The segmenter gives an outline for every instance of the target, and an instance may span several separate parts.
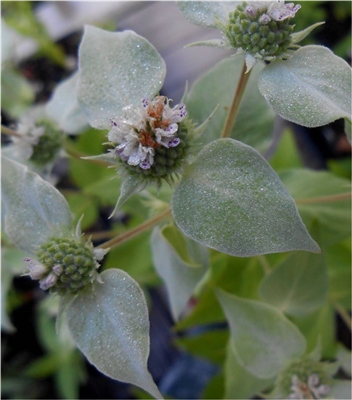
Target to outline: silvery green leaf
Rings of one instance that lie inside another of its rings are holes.
[[[71,333],[78,347],[92,364],[100,371],[111,378],[139,386],[156,398],[162,397],[147,368],[147,362],[149,354],[149,327],[148,310],[142,289],[128,274],[121,270],[115,269],[110,269],[103,272],[101,276],[103,283],[95,283],[93,289],[79,294],[67,308],[67,322]]]
[[[86,24],[83,38],[79,50],[79,67],[78,100],[87,117],[90,124],[97,129],[105,129],[110,127],[110,119],[119,116],[123,113],[122,107],[139,104],[144,97],[154,97],[160,90],[163,84],[166,72],[165,63],[155,48],[145,39],[132,31],[114,32],[109,32]]]
[[[213,39],[211,40],[202,41],[191,43],[184,47],[186,47],[203,46],[221,48],[229,48],[229,46],[224,40],[218,39]]]
[[[331,386],[331,390],[328,394],[330,398],[335,399],[345,399],[349,400],[351,397],[352,387],[351,380],[334,379],[332,384]]]
[[[120,193],[117,202],[113,211],[110,216],[110,218],[114,215],[118,208],[122,206],[124,202],[128,200],[133,194],[143,190],[146,186],[146,182],[142,179],[138,177],[134,176],[127,176],[122,182],[120,188]]]
[[[258,393],[268,387],[273,383],[273,379],[261,379],[247,371],[238,361],[237,357],[234,352],[230,340],[228,343],[226,354],[227,355],[225,365],[225,399],[250,399]]]
[[[220,289],[216,289],[216,294],[224,310],[228,322],[230,326],[232,348],[239,362],[245,369],[259,378],[264,379],[269,379],[275,377],[280,370],[284,367],[289,360],[303,356],[306,346],[306,342],[304,337],[295,325],[291,322],[279,311],[273,307],[258,301],[245,299],[230,294]]]
[[[188,166],[175,191],[171,203],[171,210],[176,223],[183,233],[199,243],[225,253],[238,256],[246,256],[295,250],[302,250],[314,252],[320,252],[319,247],[310,236],[299,215],[293,199],[289,194],[275,172],[265,160],[253,148],[232,139],[221,139],[210,143],[200,152],[194,163]]]
[[[275,61],[263,69],[259,77],[259,90],[274,110],[283,118],[303,126],[314,127],[325,125],[339,118],[351,119],[351,69],[348,63],[324,46],[309,45],[301,48],[295,52],[291,58],[285,61]]]
[[[318,22],[320,23],[316,23],[301,31],[294,33],[291,34],[291,39],[293,43],[298,43],[304,39],[306,37],[317,27],[321,25],[325,24],[325,22]]]
[[[237,6],[243,2],[236,1],[223,1],[219,2],[211,1],[178,1],[177,3],[180,10],[184,15],[186,19],[197,25],[215,28],[217,27],[217,20],[225,24],[228,20],[230,11],[234,11]]]
[[[172,226],[166,226],[162,229],[158,227],[154,229],[151,239],[154,265],[156,270],[163,280],[166,286],[169,298],[173,319],[178,320],[187,303],[206,271],[209,263],[208,256],[208,249],[187,238],[184,238],[176,228]],[[193,258],[187,250],[187,244],[190,248]]]
[[[52,96],[46,106],[46,112],[48,116],[54,120],[63,131],[69,134],[78,134],[89,127],[88,122],[86,117],[78,103],[77,96],[78,72],[76,72],[70,77],[59,84],[54,91]]]
[[[187,109],[190,116],[196,123],[201,124],[218,105],[216,112],[205,128],[201,140],[203,144],[219,138],[221,134],[238,82],[243,65],[243,56],[238,55],[234,57],[223,60],[212,69],[204,75],[194,84],[189,93],[187,99]],[[275,114],[260,93],[257,84],[258,76],[264,67],[264,63],[258,63],[253,69],[241,102],[237,119],[231,133],[231,137],[255,148],[262,153],[266,151],[271,141]]]
[[[115,165],[119,163],[119,162],[116,156],[111,152],[108,152],[106,153],[94,156],[90,156],[80,157],[84,160],[92,160],[101,161],[106,163]]]
[[[43,243],[51,236],[70,232],[72,228],[72,218],[70,210],[66,200],[62,194],[53,186],[21,164],[2,156],[2,191],[4,204],[5,220],[4,226],[10,240],[19,248],[24,251],[33,253]]]
[[[305,252],[295,252],[286,259],[269,274],[265,278],[262,282],[260,288],[260,295],[262,300],[279,309],[286,314],[293,316],[302,316],[310,314],[319,308],[326,300],[328,292],[328,279],[326,262],[323,255],[318,255]]]

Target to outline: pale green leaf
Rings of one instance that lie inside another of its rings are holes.
[[[350,380],[334,379],[331,389],[331,392],[329,392],[329,397],[333,399],[343,399],[350,400],[351,398],[352,388],[352,384]]]
[[[216,106],[219,106],[214,115],[207,125],[201,138],[201,143],[207,143],[220,137],[239,80],[244,61],[242,56],[236,56],[236,57],[225,59],[204,75],[194,84],[187,98],[187,109],[191,118],[197,123],[200,124],[209,116]],[[263,69],[264,64],[258,62],[253,69],[241,102],[237,119],[231,133],[231,137],[247,144],[262,152],[266,150],[271,141],[275,114],[262,96],[259,91],[257,82],[259,73]]]
[[[1,106],[12,118],[19,118],[27,111],[34,100],[35,96],[34,89],[26,78],[14,69],[8,67],[4,67],[1,72]]]
[[[291,39],[292,43],[298,43],[304,39],[306,37],[317,27],[321,25],[325,24],[325,22],[320,22],[312,25],[301,31],[297,32],[291,34]]]
[[[296,252],[291,255],[277,267],[265,278],[260,287],[260,295],[262,300],[279,309],[288,315],[301,316],[309,314],[319,308],[326,301],[328,290],[328,280],[327,269],[324,256],[303,252]]]
[[[157,398],[162,398],[147,368],[147,361],[149,354],[149,327],[148,310],[142,290],[136,282],[123,271],[111,268],[100,275],[104,283],[96,283],[92,291],[81,293],[67,308],[67,320],[69,328],[78,347],[92,364],[104,374],[114,379],[139,386]]]
[[[154,266],[166,285],[172,313],[174,319],[178,320],[188,301],[207,270],[209,261],[207,256],[208,250],[202,246],[188,239],[184,238],[181,234],[177,234],[178,230],[172,226],[167,226],[162,229],[158,228],[154,229],[151,239],[151,243],[153,255]],[[192,245],[192,256],[187,250],[188,245]],[[172,242],[168,238],[172,235],[174,239]]]
[[[243,2],[235,1],[224,1],[220,2],[210,1],[178,1],[177,3],[180,10],[184,15],[186,19],[197,25],[215,28],[217,27],[217,21],[219,20],[223,23],[227,22],[229,18],[229,12],[234,11],[237,6]]]
[[[87,118],[78,104],[77,95],[78,71],[67,79],[63,81],[56,87],[50,100],[46,105],[46,111],[47,115],[57,122],[60,128],[65,132],[69,134],[77,134],[81,133],[89,127]]]
[[[315,171],[304,169],[293,169],[279,173],[280,178],[291,195],[295,200],[300,214],[305,224],[310,227],[315,220],[318,224],[317,227],[320,233],[319,242],[322,246],[329,246],[351,236],[351,188],[349,180],[338,177],[331,173],[326,171]]]
[[[133,175],[134,176],[127,176],[122,182],[120,188],[120,193],[117,202],[113,211],[110,216],[110,219],[116,212],[123,204],[126,201],[134,194],[144,189],[146,185],[146,183],[142,179],[138,177]]]
[[[53,186],[21,164],[2,157],[2,190],[4,204],[5,220],[4,227],[11,241],[19,248],[24,251],[33,253],[43,243],[51,236],[69,232],[72,228],[72,216],[66,200],[60,192]]]
[[[155,48],[145,39],[132,31],[114,32],[108,32],[92,26],[86,25],[82,41],[79,50],[79,67],[78,100],[87,117],[90,124],[96,129],[105,129],[110,127],[110,119],[123,114],[122,108],[131,105],[138,105],[144,97],[154,97],[160,90],[163,84],[166,72],[165,63]]]
[[[348,63],[327,48],[322,46],[311,45],[303,47],[296,51],[290,59],[285,61],[280,60],[273,62],[261,71],[259,78],[259,90],[274,110],[283,118],[303,126],[314,127],[325,125],[339,118],[351,119],[351,69]]]
[[[326,249],[326,253],[329,277],[329,295],[331,299],[346,309],[351,309],[351,241],[349,237],[345,243],[339,243]]]
[[[176,223],[183,233],[199,243],[231,255],[244,256],[249,256],[293,250],[320,251],[318,246],[309,235],[299,215],[294,202],[275,172],[257,151],[242,143],[231,139],[221,139],[210,143],[204,147],[193,164],[189,166],[176,189],[171,202],[172,213]]]
[[[225,399],[249,399],[271,385],[273,383],[273,379],[261,379],[251,373],[241,366],[232,348],[231,341],[229,341],[227,348],[227,356],[225,364]]]
[[[269,379],[275,377],[280,370],[284,367],[289,360],[299,357],[303,355],[306,347],[306,343],[304,338],[295,325],[285,318],[283,314],[273,307],[258,301],[243,299],[218,289],[217,288],[216,293],[223,308],[230,326],[232,348],[237,357],[238,361],[247,371],[261,379]]]
[[[214,39],[210,40],[202,41],[191,43],[184,47],[203,46],[221,48],[225,48],[225,49],[229,48],[229,45],[222,40],[220,39]]]

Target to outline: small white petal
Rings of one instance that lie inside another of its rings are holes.
[[[47,277],[40,281],[40,287],[42,290],[46,290],[55,285],[57,281],[58,277],[53,273],[50,273]]]

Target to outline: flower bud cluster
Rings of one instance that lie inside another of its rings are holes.
[[[34,112],[29,114],[20,119],[17,129],[18,134],[19,132],[19,137],[15,136],[12,137],[13,142],[24,159],[29,160],[38,166],[44,166],[54,160],[62,147],[63,141],[63,135],[61,131],[55,127],[52,122],[44,118],[38,119]]]
[[[62,133],[47,120],[42,120],[37,122],[37,126],[43,129],[43,133],[38,139],[37,143],[33,147],[33,152],[30,160],[35,163],[39,165],[44,165],[54,160],[54,159],[61,148],[62,147],[63,137]]]
[[[120,159],[128,174],[142,176],[158,182],[162,179],[168,180],[173,173],[177,173],[185,158],[189,147],[188,135],[190,126],[186,119],[187,113],[185,106],[182,102],[171,109],[169,105],[170,100],[163,96],[157,96],[152,100],[142,99],[140,108],[129,106],[124,108],[125,115],[121,118],[111,119],[111,129],[108,135],[109,141],[114,147],[113,154]]]
[[[288,4],[283,4],[283,2],[263,2],[244,2],[229,14],[229,22],[223,29],[224,35],[233,47],[240,49],[256,58],[261,58],[269,61],[277,57],[283,58],[287,55],[287,51],[291,44],[291,34],[295,26],[290,24],[290,20],[295,14],[299,10],[300,6],[296,6],[292,3]]]
[[[275,390],[287,399],[304,399],[308,398],[321,399],[330,392],[329,382],[331,381],[326,365],[323,363],[311,360],[307,357],[303,358],[303,359],[292,361],[279,375],[275,384]]]
[[[50,289],[50,292],[61,294],[71,293],[73,294],[79,291],[95,280],[97,276],[96,270],[99,265],[96,261],[97,258],[94,253],[94,249],[91,243],[85,243],[83,240],[72,237],[67,238],[59,237],[52,237],[47,242],[42,245],[37,253],[37,260],[28,258],[24,259],[28,266],[30,275],[32,279],[39,280],[41,289],[45,290]]]

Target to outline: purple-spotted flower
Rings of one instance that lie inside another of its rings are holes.
[[[168,99],[163,96],[157,96],[152,100],[146,99],[142,99],[140,107],[128,106],[124,108],[124,116],[111,119],[111,129],[108,134],[109,141],[115,146],[114,153],[130,166],[137,166],[145,170],[150,168],[159,162],[154,158],[158,153],[158,149],[163,149],[164,154],[167,154],[167,149],[175,148],[181,144],[179,123],[186,117],[187,113],[185,106],[182,102],[171,109]]]
[[[47,241],[41,244],[34,258],[25,257],[23,260],[26,264],[29,271],[22,275],[28,275],[34,280],[38,280],[41,289],[64,295],[68,293],[76,293],[93,283],[96,279],[101,282],[100,276],[97,271],[100,265],[99,261],[103,259],[107,251],[99,248],[94,248],[90,241],[85,241],[82,237],[79,221],[77,226],[75,235],[71,234],[62,238],[62,235],[49,237]]]
[[[288,399],[323,399],[330,391],[330,387],[325,384],[320,384],[320,380],[318,374],[314,373],[308,377],[307,382],[301,381],[295,374],[292,378],[291,393],[289,394]]]

